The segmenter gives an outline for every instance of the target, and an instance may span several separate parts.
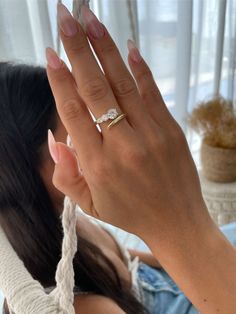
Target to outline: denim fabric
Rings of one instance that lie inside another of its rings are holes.
[[[149,311],[150,314],[195,314],[199,313],[175,283],[165,271],[164,269],[156,269],[149,266],[141,262],[140,262],[137,273],[138,281],[139,288],[142,296],[142,302]],[[224,226],[220,228],[221,230],[232,244],[236,247],[236,222]]]
[[[138,282],[141,292],[142,302],[147,309],[148,309],[150,314],[197,314],[198,312],[183,293],[165,271],[163,268],[155,269],[141,262],[140,263],[138,269]]]
[[[236,222],[232,222],[232,223],[227,224],[219,228],[221,229],[221,230],[229,241],[236,247]]]

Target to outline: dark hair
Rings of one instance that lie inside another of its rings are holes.
[[[55,285],[55,273],[61,252],[61,245],[63,236],[61,222],[48,192],[39,173],[39,167],[43,161],[41,152],[42,146],[47,140],[47,129],[55,131],[57,114],[54,100],[47,77],[45,68],[40,67],[0,62],[0,222],[12,246],[34,279],[38,280],[45,288]],[[148,312],[130,291],[126,282],[121,279],[114,265],[102,252],[99,248],[78,234],[78,249],[74,259],[75,284],[85,291],[90,291],[111,298],[128,314],[142,314]]]

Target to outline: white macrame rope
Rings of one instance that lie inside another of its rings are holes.
[[[130,23],[130,28],[132,33],[132,37],[135,42],[136,45],[139,49],[139,38],[138,25],[137,23],[135,9],[138,3],[131,0],[126,0],[126,2],[128,10],[128,15]]]
[[[62,216],[62,221],[64,236],[62,244],[62,256],[60,261],[58,264],[56,274],[56,283],[57,285],[56,290],[54,293],[55,298],[57,298],[59,303],[59,307],[66,313],[75,314],[73,305],[74,297],[74,278],[73,259],[75,254],[77,250],[77,245],[76,222],[76,204],[70,198],[66,196],[64,200],[64,208]],[[68,134],[67,141],[67,145],[72,148],[73,146],[70,138]]]
[[[3,292],[12,311],[17,314],[44,314],[48,313],[53,314],[63,313],[58,307],[58,305],[53,297],[45,293],[43,288],[39,282],[33,279],[29,272],[25,269],[23,262],[19,258],[16,253],[13,249],[5,235],[4,231],[0,227],[0,287]]]
[[[75,254],[77,250],[76,222],[76,214],[75,212],[76,204],[71,201],[68,197],[65,197],[64,204],[64,210],[62,216],[62,220],[64,235],[62,246],[62,257],[57,267],[56,276],[56,281],[57,285],[55,297],[58,298],[59,303],[59,307],[64,310],[65,314],[68,310],[68,313],[74,313],[73,300],[74,302],[74,292],[73,294],[74,286],[74,278],[73,259]]]

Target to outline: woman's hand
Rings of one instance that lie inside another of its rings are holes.
[[[195,221],[207,218],[207,213],[202,198],[198,176],[183,133],[178,125],[169,113],[156,85],[151,72],[144,60],[139,56],[137,48],[132,48],[129,55],[129,64],[135,78],[134,80],[125,65],[116,46],[105,27],[92,17],[87,8],[83,8],[84,20],[89,22],[87,26],[87,34],[106,75],[101,71],[89,46],[87,38],[80,24],[74,20],[64,6],[60,6],[59,13],[62,40],[72,67],[73,76],[64,63],[58,60],[52,50],[47,50],[49,64],[47,68],[48,76],[54,95],[59,115],[69,134],[78,157],[78,161],[82,170],[82,174],[73,166],[74,175],[70,174],[71,180],[67,178],[66,156],[56,166],[53,182],[58,189],[67,194],[75,201],[81,204],[81,174],[84,180],[83,189],[87,199],[87,206],[80,206],[92,215],[92,206],[96,209],[99,218],[140,236],[146,240],[157,230],[165,235],[166,229],[181,228],[190,220]],[[106,112],[111,108],[115,108],[120,112],[125,112],[127,117],[111,128],[107,129],[108,122],[102,122],[100,134],[87,109],[91,110],[96,119]],[[64,149],[63,145],[59,145],[59,151]],[[96,35],[92,35],[92,30],[96,31]]]
[[[58,189],[69,196],[88,213],[139,236],[149,245],[155,256],[196,306],[204,313],[233,313],[235,307],[236,277],[232,275],[236,262],[235,252],[213,223],[208,213],[202,197],[198,176],[184,135],[181,129],[169,113],[156,85],[150,70],[136,48],[129,42],[130,53],[128,59],[134,78],[130,74],[106,28],[84,6],[83,11],[87,34],[83,30],[80,24],[72,18],[64,6],[59,6],[61,37],[72,68],[72,73],[50,48],[47,52],[48,64],[47,71],[59,115],[72,140],[82,173],[78,169],[76,157],[67,150],[63,144],[56,144],[53,149],[58,148],[59,158],[55,168],[53,183]],[[124,112],[128,116],[110,129],[107,128],[108,122],[102,122],[100,133],[92,120],[89,109],[97,119],[111,108],[115,108],[120,112]],[[104,71],[100,68],[90,48],[86,35],[87,35]]]

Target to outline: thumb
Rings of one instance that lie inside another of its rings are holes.
[[[88,214],[93,216],[98,215],[94,209],[93,203],[90,191],[86,181],[82,173],[82,170],[80,166],[79,161],[74,149],[70,148],[65,144],[60,142],[56,142],[51,132],[49,132],[49,136],[48,140],[49,148],[51,155],[55,162],[55,167],[53,175],[52,181],[55,187],[64,194],[71,198],[72,200],[80,206],[80,208]],[[55,153],[58,156],[55,159]]]

